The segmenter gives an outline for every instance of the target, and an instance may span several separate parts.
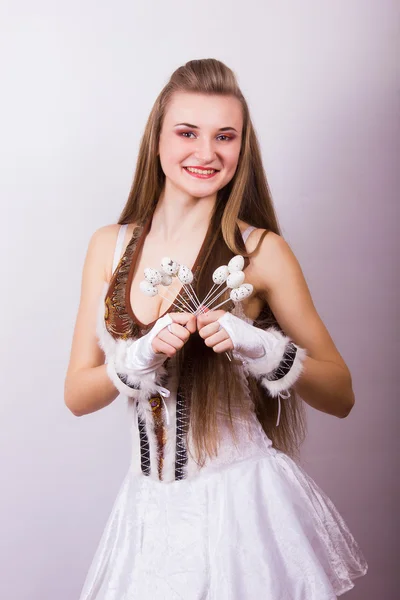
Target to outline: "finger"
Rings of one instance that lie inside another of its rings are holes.
[[[222,310],[219,310],[213,311],[212,310],[208,312],[197,316],[197,325],[198,329],[200,329],[206,325],[216,321],[224,315],[226,311]]]
[[[176,349],[162,340],[157,336],[153,341],[152,344],[153,349],[155,353],[160,354],[164,354],[169,357],[173,357],[176,353]]]
[[[167,344],[171,346],[176,350],[178,350],[182,348],[184,344],[184,341],[172,333],[166,328],[164,328],[164,329],[160,331],[157,337],[161,340],[165,342]]]
[[[191,313],[187,312],[172,312],[174,313],[169,313],[171,318],[175,323],[179,323],[183,326],[187,326],[187,324],[191,323],[191,321],[195,320],[195,316]]]
[[[197,328],[197,323],[196,316],[192,315],[190,319],[188,320],[186,324],[186,328],[189,332],[191,334],[195,332]]]
[[[173,335],[177,337],[184,342],[185,342],[189,339],[190,335],[190,333],[187,328],[177,323],[173,323],[169,325],[168,325],[166,329]]]
[[[212,348],[220,343],[224,342],[226,340],[231,339],[228,335],[225,330],[222,330],[210,336],[205,339],[205,343],[207,346]]]
[[[221,330],[223,328],[222,327],[219,322],[213,322],[208,325],[206,325],[200,329],[199,330],[199,335],[204,339],[205,339]]]
[[[229,337],[228,339],[214,346],[213,349],[214,352],[219,353],[226,352],[233,349],[233,346],[232,341]]]

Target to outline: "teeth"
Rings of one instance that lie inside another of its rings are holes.
[[[215,172],[215,170],[213,169],[208,170],[186,167],[187,170],[194,173],[201,174],[211,174]]]

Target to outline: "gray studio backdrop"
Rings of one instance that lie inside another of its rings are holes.
[[[191,58],[217,57],[234,69],[250,105],[283,232],[302,265],[317,308],[352,371],[357,405],[345,421],[309,409],[309,435],[303,451],[303,465],[338,506],[365,553],[371,570],[348,595],[353,600],[394,600],[397,596],[395,538],[398,491],[395,458],[398,447],[397,395],[398,315],[395,264],[398,224],[399,157],[398,68],[395,59],[399,38],[399,3],[382,0],[296,1],[207,1],[196,5],[175,1],[59,2],[18,0],[0,6],[1,106],[1,286],[0,597],[5,600],[76,600],[129,461],[130,447],[126,405],[121,398],[103,411],[77,419],[63,404],[63,384],[80,290],[81,270],[89,238],[96,228],[116,221],[128,193],[141,134],[152,103],[173,69]]]

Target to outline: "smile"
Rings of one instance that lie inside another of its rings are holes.
[[[208,179],[216,175],[219,171],[218,171],[214,169],[206,169],[191,167],[183,167],[186,172],[195,177],[204,179]]]

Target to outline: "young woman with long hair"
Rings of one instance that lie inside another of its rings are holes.
[[[192,60],[175,71],[154,104],[141,143],[132,188],[117,225],[102,227],[91,237],[83,272],[81,297],[65,386],[65,403],[75,415],[85,415],[109,405],[120,393],[128,397],[133,444],[131,465],[119,493],[82,591],[81,600],[175,599],[194,600],[331,600],[352,588],[354,579],[366,572],[367,565],[351,533],[332,503],[295,461],[304,433],[303,403],[338,417],[346,417],[354,404],[351,375],[314,306],[298,261],[281,235],[263,167],[260,151],[247,104],[231,69],[216,59]],[[224,264],[223,273],[243,271],[253,294],[233,303],[224,283],[206,300],[216,269]],[[194,276],[192,288],[173,277],[179,264],[190,268]],[[153,266],[146,284],[152,297],[143,294],[143,271]]]

